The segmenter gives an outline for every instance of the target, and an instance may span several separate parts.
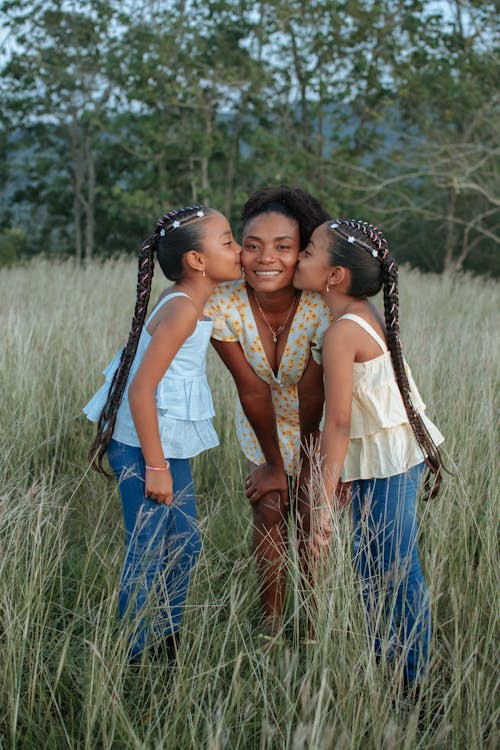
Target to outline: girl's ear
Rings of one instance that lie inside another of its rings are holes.
[[[205,260],[203,256],[199,251],[194,250],[190,250],[185,253],[183,258],[186,269],[192,269],[198,272],[202,272],[205,268]]]
[[[337,286],[341,284],[346,280],[347,276],[348,269],[342,266],[336,266],[331,268],[328,278],[328,284],[330,287]]]

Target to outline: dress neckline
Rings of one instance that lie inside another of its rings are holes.
[[[283,363],[288,353],[290,337],[296,321],[297,315],[301,307],[303,300],[303,295],[301,292],[295,312],[292,318],[290,326],[286,335],[286,340],[276,372],[272,368],[265,350],[263,344],[258,328],[256,318],[250,300],[247,283],[243,281],[243,285],[245,296],[245,301],[252,317],[255,328],[255,339],[262,357],[275,382],[281,383],[280,374]]]

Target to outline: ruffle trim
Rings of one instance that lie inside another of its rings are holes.
[[[351,415],[351,428],[350,433],[351,439],[370,437],[382,430],[409,424],[408,416],[395,378],[389,352],[375,359],[370,361],[355,369]],[[405,366],[409,382],[412,401],[415,409],[424,417],[425,405],[419,393],[408,365]]]
[[[172,376],[166,377],[160,381],[156,393],[156,402],[160,417],[166,416],[180,420],[196,421],[213,417],[215,413],[211,392],[205,375],[188,378]]]
[[[98,421],[103,408],[106,402],[109,389],[111,383],[106,382],[94,395],[83,408],[83,412],[90,421],[94,422]]]
[[[164,454],[168,458],[191,458],[206,450],[216,447],[219,443],[217,434],[210,419],[194,422],[171,419],[163,419],[160,423],[160,438]],[[126,423],[118,422],[113,433],[113,438],[118,441],[131,446],[140,447],[140,442],[134,427]]]
[[[351,438],[342,473],[342,481],[348,481],[359,479],[383,478],[402,473],[423,461],[425,456],[419,445],[409,424],[404,424],[380,430],[374,434],[367,437],[357,438]],[[444,438],[435,425],[426,416],[422,415],[425,424],[435,444],[439,445],[443,442]]]
[[[160,420],[167,416],[176,420],[195,421],[211,419],[215,414],[212,396],[205,374],[188,377],[177,376],[169,373],[159,383],[156,392],[156,401]],[[107,399],[110,386],[119,361],[121,352],[119,352],[103,372],[106,381],[82,410],[91,421],[97,422]],[[119,410],[119,415],[127,401],[128,384]],[[135,373],[131,372],[129,383]]]

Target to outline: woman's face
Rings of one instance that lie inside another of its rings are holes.
[[[249,220],[245,225],[243,231],[241,261],[244,268],[247,283],[258,292],[274,292],[291,285],[300,249],[300,237],[298,223],[294,220],[276,212],[269,212],[257,216]]]
[[[329,244],[330,238],[327,224],[323,224],[315,229],[306,248],[300,254],[293,280],[295,287],[302,290],[308,290],[320,292],[325,292],[327,282],[332,269],[329,258]]]

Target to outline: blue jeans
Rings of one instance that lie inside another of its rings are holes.
[[[424,469],[424,463],[405,472],[385,479],[358,480],[353,482],[354,557],[360,576],[365,607],[369,638],[378,659],[385,656],[390,662],[397,658],[402,660],[404,681],[411,683],[419,679],[429,663],[429,644],[432,626],[429,595],[419,562],[417,535],[416,502],[419,483]]]
[[[119,594],[119,618],[130,622],[131,628],[129,655],[137,656],[148,647],[152,638],[160,638],[178,631],[187,595],[190,574],[200,552],[200,538],[196,516],[195,497],[189,459],[169,459],[173,481],[174,499],[170,506],[145,498],[145,463],[141,449],[112,440],[107,453],[110,464],[117,478],[121,499],[126,535],[126,554],[121,576]]]

